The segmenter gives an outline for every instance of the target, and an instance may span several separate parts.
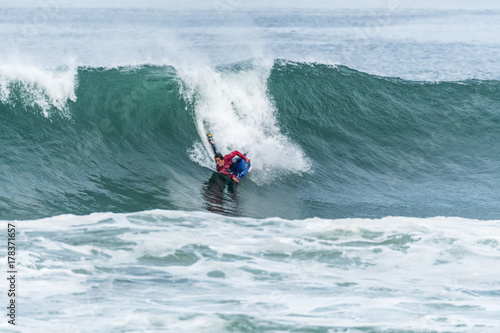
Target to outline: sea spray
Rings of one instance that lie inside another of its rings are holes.
[[[268,93],[267,81],[274,64],[258,58],[247,62],[220,67],[215,69],[208,67],[195,67],[181,68],[178,74],[183,83],[183,95],[192,110],[200,137],[205,147],[206,154],[200,154],[201,150],[198,141],[191,150],[191,155],[194,160],[204,166],[212,159],[212,151],[206,142],[206,134],[210,131],[214,136],[218,147],[224,154],[236,149],[246,154],[253,160],[252,179],[258,183],[268,183],[280,175],[290,173],[302,174],[310,169],[310,164],[304,153],[294,140],[284,134],[277,119],[277,111]]]
[[[45,117],[49,117],[52,112],[57,112],[62,116],[71,117],[66,105],[68,101],[76,101],[75,91],[77,83],[76,79],[77,73],[77,67],[73,64],[61,67],[55,70],[47,70],[30,64],[26,64],[17,61],[8,63],[0,63],[0,101],[3,103],[20,104],[25,108],[37,109],[41,111]]]

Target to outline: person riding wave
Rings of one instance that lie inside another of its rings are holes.
[[[212,137],[211,134],[208,134],[209,142],[211,144],[214,151],[215,155],[214,159],[216,163],[216,168],[218,172],[222,174],[230,177],[234,182],[238,183],[239,179],[232,173],[232,168],[236,165],[233,162],[233,157],[237,156],[243,159],[247,163],[251,161],[251,160],[241,153],[236,150],[227,155],[223,155],[218,152]]]
[[[235,150],[235,151],[231,152],[231,153],[224,156],[222,154],[218,153],[215,155],[214,159],[216,163],[216,168],[218,172],[225,175],[230,177],[234,182],[238,183],[239,181],[238,177],[231,173],[232,172],[231,168],[233,164],[233,159],[235,156],[239,156],[240,158],[244,159],[247,164],[251,160],[246,157],[246,156]]]

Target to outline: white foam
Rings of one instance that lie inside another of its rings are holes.
[[[50,110],[55,107],[63,115],[68,116],[66,109],[67,100],[76,101],[75,91],[77,70],[73,62],[59,70],[48,70],[40,68],[35,65],[26,63],[16,60],[3,63],[0,58],[0,100],[4,103],[8,103],[12,102],[11,96],[13,86],[21,90],[22,103],[31,107],[38,106],[46,117],[50,117]]]
[[[461,324],[461,332],[472,331],[481,324],[486,331],[498,325],[498,274],[495,269],[500,247],[499,221],[483,221],[449,217],[431,218],[389,217],[381,219],[345,219],[333,220],[316,218],[303,220],[232,218],[210,213],[157,210],[130,214],[94,214],[87,216],[66,215],[34,221],[17,222],[18,239],[23,245],[19,253],[19,301],[23,308],[22,327],[41,329],[69,327],[87,319],[89,329],[109,331],[139,329],[148,330],[184,327],[188,331],[200,331],[214,325],[222,332],[229,321],[246,316],[274,324],[309,327],[322,326],[351,328],[365,326],[401,330],[454,331]],[[0,322],[0,329],[8,327]]]
[[[252,160],[252,179],[259,183],[265,183],[284,173],[302,173],[310,170],[310,163],[302,150],[293,140],[282,132],[276,117],[277,110],[267,94],[267,80],[273,65],[273,61],[255,60],[238,70],[230,68],[218,70],[205,66],[180,68],[178,74],[184,84],[182,92],[186,100],[191,101],[200,137],[205,147],[205,153],[201,155],[199,142],[194,145],[191,151],[191,158],[201,165],[213,164],[212,158],[213,153],[206,139],[207,132],[211,132],[214,136],[218,149],[224,154],[237,150],[248,155]]]

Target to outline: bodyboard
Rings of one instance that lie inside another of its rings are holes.
[[[251,162],[245,162],[245,160],[241,159],[238,160],[240,161],[235,161],[234,164],[236,164],[234,168],[233,170],[232,168],[232,174],[238,178],[239,179],[240,179],[244,176],[249,172],[250,172],[252,167]]]

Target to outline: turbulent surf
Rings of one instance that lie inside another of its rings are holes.
[[[0,322],[1,332],[441,332],[498,332],[500,305],[498,262],[500,243],[498,202],[500,183],[500,9],[498,1],[278,1],[118,1],[1,0],[0,8],[0,214],[4,273],[2,293],[16,289],[3,298],[4,320]],[[251,158],[252,171],[237,185],[215,171],[213,153],[205,135],[211,132],[221,153],[237,150]]]

